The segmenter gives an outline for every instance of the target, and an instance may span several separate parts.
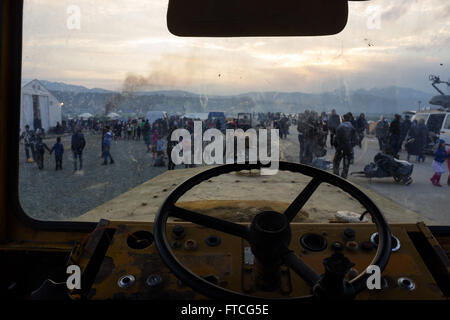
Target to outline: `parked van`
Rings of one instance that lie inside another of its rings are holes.
[[[208,122],[215,124],[218,119],[221,127],[220,130],[224,130],[225,128],[226,118],[224,112],[209,112],[208,117]]]
[[[450,112],[441,111],[433,110],[428,111],[421,111],[415,114],[412,118],[412,120],[418,120],[423,119],[429,131],[430,135],[429,145],[426,151],[432,152],[436,147],[437,142],[438,144],[439,139],[443,139],[447,145],[450,145]]]

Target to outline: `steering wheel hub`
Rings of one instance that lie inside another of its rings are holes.
[[[272,211],[265,211],[255,216],[250,227],[250,234],[249,241],[251,245],[252,252],[258,260],[264,263],[277,264],[281,264],[282,254],[286,252],[286,249],[289,245],[291,238],[291,232],[288,220],[285,215]]]

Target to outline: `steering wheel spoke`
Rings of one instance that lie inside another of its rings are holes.
[[[246,226],[223,220],[217,218],[202,214],[186,209],[173,205],[170,211],[170,216],[176,217],[190,222],[223,232],[229,234],[237,236],[247,240],[249,239],[249,230]]]
[[[289,222],[291,222],[303,207],[313,194],[321,183],[323,182],[322,179],[316,176],[312,179],[302,191],[290,205],[285,211],[284,213],[287,217]]]
[[[284,255],[283,260],[284,264],[291,268],[292,270],[304,280],[312,287],[319,281],[320,277],[315,271],[299,258],[293,251],[289,251]]]

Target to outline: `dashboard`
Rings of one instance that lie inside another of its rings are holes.
[[[101,220],[95,230],[73,249],[70,262],[80,266],[82,272],[81,289],[72,291],[72,297],[76,299],[182,299],[206,299],[177,278],[161,259],[154,242],[152,223],[124,223]],[[167,227],[167,237],[172,251],[178,260],[191,271],[215,285],[237,292],[260,297],[283,299],[311,295],[311,286],[286,266],[281,265],[278,271],[279,281],[271,288],[263,287],[257,278],[258,264],[247,241],[237,237],[190,223],[180,222],[168,222]],[[445,294],[445,282],[434,269],[432,259],[424,254],[435,240],[425,225],[419,224],[391,225],[392,238],[392,252],[388,265],[381,275],[380,288],[366,289],[357,295],[355,299],[370,300],[409,300],[413,299],[426,300],[448,299]],[[307,224],[291,223],[292,235],[289,248],[318,274],[324,274],[324,259],[337,252],[341,253],[351,261],[354,265],[345,277],[349,281],[366,271],[376,253],[378,239],[375,224],[349,224],[345,223],[325,224]]]

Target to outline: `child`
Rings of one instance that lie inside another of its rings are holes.
[[[445,141],[441,139],[439,142],[439,144],[438,148],[435,153],[435,157],[433,163],[432,162],[432,167],[435,172],[434,176],[429,180],[433,183],[432,184],[436,186],[441,187],[440,180],[442,173],[445,173],[445,167],[444,163],[448,156],[446,151],[445,148]]]
[[[57,137],[57,141],[54,145],[50,152],[51,155],[53,151],[55,151],[55,155],[56,169],[54,170],[58,170],[58,169],[62,170],[62,162],[64,150],[64,146],[61,143],[61,138],[59,137]]]
[[[42,136],[39,134],[38,133],[35,147],[37,159],[36,160],[39,170],[42,170],[44,167],[44,158],[45,150],[49,151],[50,153],[50,150],[44,142],[43,143]]]

